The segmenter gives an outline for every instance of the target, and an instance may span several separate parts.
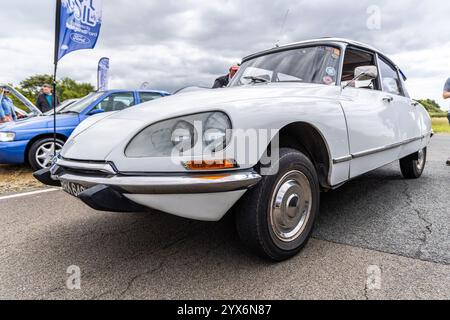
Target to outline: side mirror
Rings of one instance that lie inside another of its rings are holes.
[[[378,76],[378,70],[376,66],[360,66],[355,69],[354,76],[354,81],[358,80],[362,81],[373,80],[377,78]]]
[[[375,80],[378,76],[378,70],[376,66],[369,65],[367,66],[361,66],[356,68],[354,72],[354,78],[343,86],[342,89],[344,89],[357,81],[364,81]]]
[[[87,114],[90,116],[91,116],[98,114],[103,113],[106,111],[103,109],[96,109],[91,111]]]

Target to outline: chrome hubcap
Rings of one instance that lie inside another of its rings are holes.
[[[50,166],[54,157],[55,152],[54,151],[54,144],[53,142],[49,142],[40,146],[37,150],[35,155],[35,159],[39,166],[43,168],[46,168]],[[61,144],[57,142],[56,145],[56,155],[60,152],[62,148],[62,144]]]
[[[417,169],[420,170],[423,168],[425,160],[425,155],[424,150],[420,150],[418,153],[418,159],[416,165],[417,165]]]
[[[273,232],[278,239],[284,242],[289,242],[295,240],[301,235],[305,228],[311,212],[312,202],[312,194],[309,181],[305,175],[299,171],[290,171],[280,179],[272,195],[270,211],[270,223]]]

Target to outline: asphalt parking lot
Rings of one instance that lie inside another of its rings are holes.
[[[0,200],[0,299],[280,299],[450,299],[450,167],[445,167],[445,160],[450,154],[450,136],[434,136],[429,152],[427,167],[421,180],[403,181],[397,164],[390,165],[352,181],[339,189],[323,195],[321,213],[314,236],[304,251],[295,258],[280,264],[273,264],[259,259],[247,253],[240,244],[233,226],[233,219],[229,217],[218,223],[195,222],[156,212],[152,214],[116,214],[95,212],[61,191],[50,192]],[[69,290],[66,285],[69,266],[78,266],[81,273],[80,289]],[[374,267],[381,272],[377,288],[368,286],[367,279]]]

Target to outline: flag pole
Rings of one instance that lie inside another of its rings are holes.
[[[55,33],[54,56],[54,61],[53,86],[53,96],[52,100],[53,110],[53,138],[54,146],[53,144],[54,151],[54,155],[56,158],[56,145],[57,141],[56,126],[56,118],[57,96],[57,81],[56,81],[58,61],[59,49],[60,18],[61,12],[61,0],[56,0],[56,4],[55,27]]]
[[[56,144],[57,140],[56,127],[56,96],[57,98],[56,89],[56,81],[57,67],[57,63],[56,61],[54,65],[53,82],[53,95],[52,99],[53,117],[53,132],[54,152],[54,157],[56,157]]]

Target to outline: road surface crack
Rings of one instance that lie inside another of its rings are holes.
[[[123,299],[130,291],[138,279],[139,279],[147,275],[150,275],[159,271],[162,269],[166,261],[171,257],[179,253],[179,250],[175,250],[174,252],[161,256],[161,261],[154,268],[150,269],[145,269],[144,271],[137,274],[127,281],[126,287],[121,292],[116,295],[116,299]],[[177,238],[149,254],[152,255],[157,254],[159,251],[171,249],[173,247],[184,242],[191,236],[191,231]],[[113,292],[113,290],[108,290],[98,295],[91,297],[90,300],[94,300],[99,299]],[[137,253],[131,258],[136,258],[142,255],[141,253]],[[198,228],[193,229],[197,230]]]
[[[364,296],[365,300],[370,300],[369,296],[369,292],[367,291],[369,291],[367,283],[367,281],[364,288]]]
[[[159,271],[163,268],[164,261],[162,261],[154,268],[150,270],[146,270],[143,272],[136,275],[128,281],[126,288],[120,292],[117,298],[118,299],[123,299],[124,297],[130,290],[138,279],[145,276],[150,275]],[[168,258],[167,256],[166,259]]]
[[[412,209],[420,221],[425,225],[424,230],[420,231],[421,235],[418,239],[422,242],[419,246],[415,255],[416,258],[420,259],[423,253],[422,251],[426,244],[429,238],[433,231],[433,225],[430,221],[426,219],[422,212],[414,206],[413,198],[409,190],[409,186],[407,181],[405,181],[405,189],[402,191],[406,198],[406,208]]]
[[[155,254],[162,250],[170,250],[175,247],[176,249],[169,253],[162,255],[159,262],[155,267],[151,269],[147,269],[131,278],[127,283],[126,288],[117,295],[116,299],[124,299],[125,296],[130,293],[131,290],[136,282],[143,277],[157,273],[161,271],[166,263],[170,258],[179,254],[183,249],[182,247],[176,248],[176,246],[184,243],[187,239],[198,231],[202,229],[201,224],[197,228],[168,243],[159,249],[154,251],[151,255]],[[216,246],[215,246],[206,252],[204,259],[211,252],[224,245],[220,243]],[[99,296],[101,297],[111,292],[106,292],[102,294]],[[131,295],[132,298],[136,298],[132,294]],[[195,226],[197,223],[191,223]]]

